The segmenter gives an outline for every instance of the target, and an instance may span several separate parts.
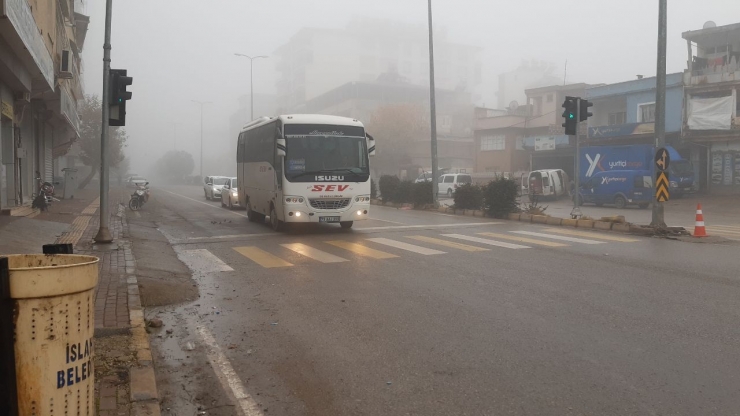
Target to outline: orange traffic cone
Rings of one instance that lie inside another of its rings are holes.
[[[694,237],[706,237],[708,236],[706,232],[702,208],[700,202],[697,206],[696,216],[696,220],[694,233]]]

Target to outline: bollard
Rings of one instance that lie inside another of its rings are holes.
[[[8,255],[10,299],[15,310],[14,345],[18,415],[94,415],[95,409],[94,378],[94,292],[98,278],[98,257],[62,254],[43,255]]]

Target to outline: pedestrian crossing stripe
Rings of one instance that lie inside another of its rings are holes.
[[[304,244],[298,243],[294,243],[292,244],[282,244],[281,246],[304,256],[323,263],[335,263],[344,262],[348,261],[348,260],[338,256],[325,252]]]
[[[254,246],[248,246],[246,247],[233,247],[234,250],[258,264],[266,268],[289,267],[294,265],[274,255]]]
[[[412,252],[424,255],[430,255],[445,254],[445,252],[402,242],[385,238],[371,238],[367,240],[369,241]]]
[[[462,250],[471,252],[490,251],[489,249],[470,245],[455,242],[424,236],[407,236],[407,238],[413,239],[418,241],[422,241],[428,243]]]
[[[552,239],[565,241],[577,243],[594,245],[597,244],[604,244],[604,241],[598,241],[579,238],[556,235],[525,231],[512,231],[513,233],[532,236]]]
[[[390,253],[389,253],[373,249],[361,244],[340,240],[335,240],[333,241],[326,241],[326,243],[349,251],[362,256],[378,259],[384,259],[394,258],[399,257]]]
[[[624,242],[637,242],[641,240],[636,239],[617,236],[602,234],[594,232],[578,231],[563,229],[554,229],[548,229],[545,231],[575,236],[580,237],[586,237],[611,241]]]
[[[553,247],[566,247],[569,245],[560,243],[540,240],[529,238],[510,235],[505,234],[491,233],[477,233],[480,235],[497,238],[510,240],[525,243]]]
[[[459,234],[443,234],[442,236],[446,237],[459,239],[484,244],[506,248],[513,249],[526,249],[532,247],[522,245],[481,238],[472,236],[468,236]]]

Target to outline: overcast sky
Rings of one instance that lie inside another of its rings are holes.
[[[205,166],[211,169],[208,159],[228,149],[229,138],[228,117],[237,109],[237,98],[249,92],[248,60],[234,56],[235,51],[250,55],[269,55],[302,27],[344,27],[353,16],[381,17],[425,25],[427,14],[427,1],[417,0],[114,0],[112,40],[112,68],[126,68],[134,79],[132,100],[128,105],[127,125],[130,141],[127,152],[135,169],[145,171],[152,162],[174,146],[173,123],[178,123],[178,148],[192,152],[198,165],[200,129],[200,107],[190,100],[212,101],[204,110]],[[446,27],[450,41],[472,44],[483,48],[484,101],[490,106],[495,103],[498,74],[516,68],[523,59],[534,59],[563,64],[568,59],[568,82],[610,83],[633,79],[638,74],[655,75],[658,0],[531,0],[509,1],[483,0],[433,0],[435,26]],[[669,4],[668,33],[668,72],[684,70],[687,54],[681,32],[699,29],[708,19],[722,25],[740,22],[740,7],[732,0],[670,0]],[[88,0],[86,8],[91,21],[83,53],[85,87],[88,94],[102,94],[102,50],[105,8],[105,0]],[[275,78],[272,60],[255,61],[255,92],[273,93]],[[576,24],[586,36],[579,41]]]

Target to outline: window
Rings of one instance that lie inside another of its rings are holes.
[[[655,122],[655,103],[647,103],[638,105],[638,122],[648,123],[649,122]]]
[[[652,188],[652,177],[650,176],[635,176],[634,181],[634,188],[637,189],[647,189]]]
[[[553,94],[548,94],[546,97],[546,102],[549,103],[553,102]]]
[[[458,178],[458,183],[463,184],[468,184],[472,183],[472,177],[469,175],[459,175]]]
[[[609,114],[609,118],[608,123],[609,126],[626,124],[626,112],[616,112],[618,113],[613,113]]]
[[[447,175],[443,177],[443,182],[446,183],[453,183],[454,181],[454,176],[448,175]]]
[[[499,135],[501,136],[497,136],[481,137],[481,150],[484,151],[501,150],[505,150],[505,136]]]

